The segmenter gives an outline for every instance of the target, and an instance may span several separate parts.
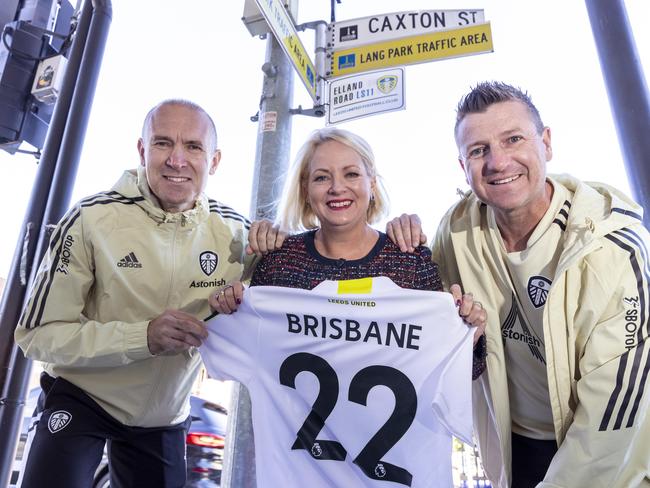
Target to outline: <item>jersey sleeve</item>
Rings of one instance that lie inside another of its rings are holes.
[[[581,325],[576,340],[576,379],[572,387],[572,399],[575,403],[571,411],[564,404],[555,407],[574,417],[540,487],[571,486],[586,486],[597,478],[609,486],[620,486],[620,479],[633,479],[641,473],[647,473],[649,453],[638,457],[634,450],[642,438],[649,439],[648,422],[643,420],[650,406],[650,397],[647,384],[650,362],[648,335],[650,331],[650,305],[647,238],[646,230],[633,230],[623,229],[607,236],[602,249],[587,259],[580,276],[580,285],[566,289],[566,302],[575,304],[570,320]],[[551,402],[557,396],[551,393]],[[588,446],[588,454],[583,453]]]
[[[454,307],[436,309],[436,323],[449,328],[445,338],[447,342],[437,345],[438,349],[443,348],[448,351],[444,357],[440,358],[439,365],[428,377],[423,388],[428,393],[433,410],[440,423],[444,426],[447,431],[467,443],[471,444],[473,427],[472,422],[471,380],[472,360],[472,343],[473,331],[465,326],[461,319],[457,316]]]
[[[102,323],[88,319],[83,315],[84,308],[95,281],[95,272],[92,243],[84,231],[84,217],[82,205],[78,203],[59,223],[54,230],[47,252],[43,259],[29,296],[27,303],[14,334],[16,342],[28,357],[35,360],[66,366],[112,367],[152,357],[147,344],[147,333],[148,321],[129,323],[117,321]]]
[[[254,361],[258,356],[260,318],[256,312],[253,303],[255,292],[250,288],[245,290],[241,305],[237,311],[231,314],[220,314],[206,322],[209,333],[208,338],[199,349],[204,363],[209,374],[214,378],[235,380],[246,384],[254,377],[255,369]]]

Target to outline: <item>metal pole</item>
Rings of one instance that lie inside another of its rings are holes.
[[[262,68],[265,74],[260,107],[259,126],[251,206],[253,219],[267,218],[273,220],[275,212],[274,203],[278,200],[281,193],[289,159],[291,136],[291,115],[288,108],[292,105],[293,85],[293,74],[292,67],[282,49],[273,35],[268,35],[267,42],[266,60]],[[227,488],[256,488],[254,441],[251,418],[251,406],[249,393],[243,385],[237,385],[233,390],[226,437],[225,456],[225,463],[222,474],[222,487]]]
[[[251,204],[252,218],[257,219],[265,218],[273,219],[275,214],[274,204],[280,197],[288,165],[291,143],[291,115],[289,111],[293,98],[293,68],[275,37],[269,34],[267,41],[266,60],[262,68],[265,75],[260,106],[260,114]]]
[[[42,213],[26,221],[24,235],[25,245],[31,252],[31,258],[26,260],[34,275],[37,267],[32,263],[38,263],[44,254],[49,236],[48,225],[57,222],[68,207],[97,80],[111,18],[110,0],[86,0],[83,5],[78,37],[75,39],[69,65],[70,80],[66,77],[65,100],[60,99],[61,109],[57,106],[54,116],[56,125],[51,128],[55,133],[48,133],[46,145],[52,144],[57,154],[47,159],[47,169],[39,173],[32,197],[36,201],[33,214],[37,208]],[[28,282],[20,287],[20,302],[15,296],[10,298],[13,310],[8,315],[3,307],[2,325],[10,328],[11,359],[3,389],[3,403],[0,416],[0,487],[7,483],[11,468],[15,449],[14,445],[21,423],[22,413],[31,364],[13,343],[13,330],[19,318],[27,287],[32,282],[32,275]],[[29,238],[26,233],[37,231],[36,239]],[[11,280],[19,273],[13,271],[15,262],[12,266]],[[66,110],[60,120],[57,113],[61,110]],[[23,270],[23,278],[30,275],[28,270]],[[66,127],[61,129],[60,122]]]
[[[325,88],[325,76],[327,69],[327,55],[326,51],[327,45],[327,30],[328,24],[323,21],[312,22],[315,33],[315,65],[317,76],[317,97],[319,105],[324,105],[330,101],[326,99],[328,94]]]
[[[44,218],[44,226],[53,225],[57,223],[68,209],[77,171],[90,114],[112,16],[111,0],[92,0],[93,13],[88,36],[69,114],[53,180],[51,192]],[[40,240],[37,256],[40,260],[44,254],[49,240],[49,231],[46,238]],[[38,269],[34,267],[33,273],[34,277]]]
[[[0,323],[0,358],[3,368],[0,378],[0,391],[3,390],[6,378],[11,371],[7,367],[13,345],[13,332],[22,308],[28,280],[30,278],[38,234],[46,208],[51,185],[65,127],[90,24],[92,12],[90,1],[83,7],[73,42],[61,91],[53,113],[41,157],[39,161],[38,170],[23,224],[19,237],[2,301],[2,315]]]
[[[21,313],[36,253],[38,238],[46,208],[56,164],[83,53],[92,13],[90,2],[83,6],[70,54],[68,65],[57,104],[54,110],[25,217],[19,236],[1,304],[0,331],[0,360],[2,364],[2,375],[0,379],[0,389],[2,396],[0,403],[0,486],[7,486],[15,453],[18,427],[22,424],[21,419],[29,376],[30,363],[15,364],[17,351],[14,342],[13,333]]]
[[[650,167],[647,163],[647,156],[650,152],[650,103],[647,86],[624,4],[623,0],[585,0],[597,49],[618,136],[631,189],[634,197],[646,210],[644,221],[646,227],[650,229]]]

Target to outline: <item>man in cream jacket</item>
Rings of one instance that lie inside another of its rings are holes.
[[[28,452],[22,487],[89,487],[107,441],[112,487],[179,487],[185,483],[185,434],[190,422],[188,396],[201,364],[197,348],[208,335],[202,320],[211,313],[207,297],[251,270],[253,258],[245,253],[250,224],[247,219],[203,193],[208,177],[214,173],[221,158],[213,121],[201,107],[185,100],[168,100],[154,107],[146,117],[138,147],[141,165],[137,170],[126,171],[111,191],[96,194],[77,203],[57,225],[15,334],[16,341],[28,357],[45,363],[41,379],[40,418]]]
[[[604,184],[585,183],[567,175],[547,176],[546,163],[552,158],[551,133],[527,94],[502,82],[479,83],[459,104],[455,132],[461,166],[472,190],[447,212],[439,226],[433,246],[433,258],[439,265],[444,284],[461,283],[487,309],[487,371],[474,383],[475,427],[481,458],[489,478],[496,488],[630,488],[650,486],[650,460],[648,423],[650,356],[649,236],[642,222],[642,209],[623,194]],[[407,215],[389,225],[389,230],[404,248],[421,239],[417,230],[411,233]]]

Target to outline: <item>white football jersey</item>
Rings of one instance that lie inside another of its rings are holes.
[[[325,281],[312,290],[264,286],[248,288],[238,311],[231,315],[219,315],[208,321],[209,337],[200,350],[210,375],[240,381],[248,387],[251,396],[258,487],[349,488],[452,487],[452,434],[467,442],[472,442],[471,389],[473,331],[462,322],[449,293],[402,289],[386,277],[346,281]]]

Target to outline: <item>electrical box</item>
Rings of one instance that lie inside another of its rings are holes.
[[[46,104],[54,104],[58,98],[64,76],[67,60],[63,55],[58,55],[53,57],[45,59],[40,62],[36,71],[32,88],[32,94],[37,100]]]
[[[10,15],[14,19],[0,26],[2,37],[0,44],[0,149],[13,154],[20,149],[23,142],[38,150],[43,147],[56,100],[63,80],[63,72],[71,44],[71,29],[75,12],[68,0],[0,0],[0,23]],[[10,14],[7,8],[12,2],[16,4],[14,13]]]

